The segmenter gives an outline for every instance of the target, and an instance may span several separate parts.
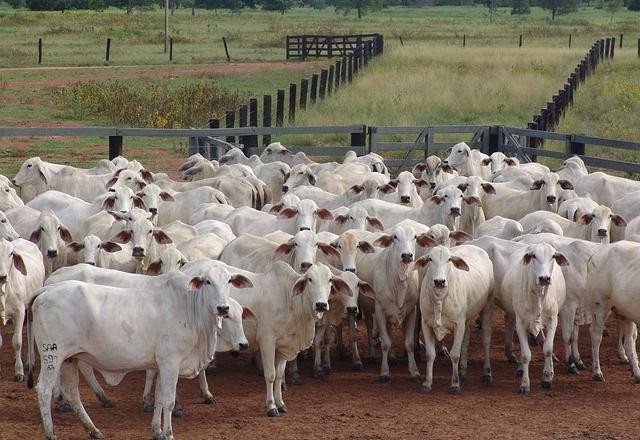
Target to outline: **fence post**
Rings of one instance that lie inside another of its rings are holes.
[[[493,153],[499,151],[499,126],[489,126],[488,147],[488,151],[484,153],[490,155]]]
[[[568,47],[571,48],[572,40],[572,36],[573,35],[569,34],[569,42]]]
[[[638,54],[638,57],[640,57],[640,37],[638,40],[638,52],[637,50]]]
[[[276,105],[276,127],[283,127],[284,117],[284,108],[285,92],[282,88],[277,90]]]
[[[356,132],[352,132],[351,135],[351,141],[350,146],[355,147],[359,147],[364,148],[366,145],[366,125],[362,125],[360,130]]]
[[[122,155],[123,143],[123,136],[109,136],[109,160],[112,160],[117,157]]]
[[[523,41],[523,37],[521,33],[519,36],[519,46],[521,49]]]
[[[172,61],[173,57],[173,39],[174,38],[170,37],[169,42],[169,61]]]
[[[41,64],[42,62],[43,46],[42,42],[42,38],[39,38],[38,43],[38,64]]]
[[[619,48],[622,48],[623,46],[623,34],[621,33],[620,35]]]
[[[377,152],[377,127],[373,126],[368,127],[369,143],[369,147],[368,152],[374,153]]]
[[[225,37],[222,38],[223,41],[225,52],[227,59],[228,62],[231,62],[230,57],[228,49],[227,42]]]
[[[369,61],[369,54],[371,42],[369,41],[367,41],[365,45],[365,47],[363,57],[363,62],[364,66],[368,65]]]
[[[297,85],[294,83],[290,83],[289,90],[289,108],[288,115],[289,123],[292,124],[295,122],[296,102],[296,93]]]
[[[246,127],[248,118],[248,105],[243,105],[239,109],[238,127]],[[243,145],[243,150],[248,157],[246,149],[246,137],[242,135],[238,137],[239,143]]]
[[[307,40],[306,37],[303,37],[302,40],[302,59],[305,60],[307,56],[308,52],[307,44]]]
[[[106,62],[109,62],[110,58],[111,39],[112,38],[107,38],[106,51],[105,58]]]
[[[334,66],[333,64],[329,66],[329,72],[327,82],[327,95],[330,95],[332,92],[334,81]]]
[[[301,81],[300,94],[300,109],[305,111],[307,102],[308,86],[308,79],[302,79]]]
[[[614,58],[614,54],[615,48],[616,38],[614,37],[612,37],[611,42],[610,54],[610,58]]]
[[[605,57],[608,58],[611,56],[609,54],[610,52],[611,38],[607,38],[606,40],[605,47]]]
[[[226,128],[234,128],[235,122],[235,111],[227,111],[226,114],[226,120],[225,124]],[[235,136],[226,136],[226,141],[230,143],[235,143],[236,141]]]
[[[462,43],[463,48],[466,47],[466,34],[464,34],[463,37],[463,45]]]
[[[310,97],[310,103],[315,105],[316,101],[318,84],[318,75],[314,73],[312,76],[311,84]]]
[[[200,146],[198,142],[197,151],[189,150],[189,155],[196,153],[196,152],[210,159],[217,159],[223,155],[220,152],[220,148],[222,147]],[[212,129],[220,128],[220,119],[209,119],[208,123],[208,127]]]
[[[320,99],[324,99],[326,95],[327,81],[328,72],[325,68],[321,70],[320,81],[320,88],[319,95]]]
[[[346,80],[347,76],[347,70],[348,58],[344,55],[341,62],[341,69],[340,80],[341,84],[344,84]]]
[[[272,99],[271,95],[263,95],[263,127],[271,127],[272,105]],[[263,134],[263,146],[268,146],[271,142],[271,135],[267,134]]]
[[[347,59],[348,59],[347,72],[347,78],[348,82],[352,82],[353,78],[353,74],[354,70],[353,69],[354,65],[353,60],[353,56],[352,54],[348,54]]]
[[[337,90],[340,86],[340,82],[342,62],[339,59],[335,64],[335,87],[333,87]],[[640,39],[639,41],[639,49],[640,47]]]
[[[249,102],[249,127],[258,127],[258,100],[255,98],[251,98]],[[258,135],[245,136],[245,149],[249,154],[253,154],[248,150],[257,148],[258,144]]]
[[[291,38],[288,34],[286,37],[286,58],[287,60],[290,59],[290,50]]]
[[[356,47],[351,56],[352,61],[352,75],[354,76],[357,74],[359,66],[359,49],[360,48]]]
[[[331,58],[333,57],[333,39],[332,37],[328,37],[326,43],[327,41],[328,49],[328,57]]]

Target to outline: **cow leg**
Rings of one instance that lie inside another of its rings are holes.
[[[14,332],[12,340],[15,356],[14,370],[15,374],[15,380],[19,382],[24,381],[24,374],[23,363],[21,358],[22,338],[22,333],[24,321],[25,313],[25,307],[20,307],[16,316],[14,316]]]
[[[91,439],[104,439],[103,435],[93,423],[83,406],[80,398],[79,387],[79,372],[76,360],[63,362],[60,371],[60,375],[61,387],[64,395],[67,400],[85,428],[89,431]]]
[[[422,393],[428,393],[432,391],[433,371],[433,366],[436,355],[435,342],[435,337],[432,330],[428,325],[425,319],[422,319],[422,329],[425,346],[426,368],[425,379],[419,390]]]
[[[337,359],[342,360],[344,359],[345,354],[343,336],[343,325],[341,321],[335,328],[336,350]],[[351,336],[350,332],[348,336]]]
[[[492,376],[490,352],[491,347],[492,329],[493,322],[492,318],[493,312],[493,301],[491,300],[481,312],[482,338],[484,353],[483,373],[482,382],[484,384],[492,384]]]
[[[202,369],[198,375],[199,387],[205,404],[212,404],[217,402],[209,389],[208,383],[206,375],[206,369]]]
[[[529,347],[528,333],[520,318],[516,315],[516,329],[519,341],[521,353],[521,359],[522,379],[519,392],[526,395],[530,393],[529,363],[531,358],[531,351]]]
[[[573,325],[572,340],[572,344],[571,349],[574,362],[578,370],[582,370],[587,369],[583,361],[582,361],[578,346],[579,332],[579,325],[575,321]]]
[[[609,310],[609,304],[596,303],[593,319],[590,326],[592,353],[592,377],[594,381],[604,382],[604,377],[600,366],[599,355],[600,346],[602,339],[602,333],[604,329],[604,322]]]
[[[625,351],[625,336],[624,329],[626,325],[625,324],[622,317],[616,314],[616,323],[618,339],[618,352],[619,358],[622,363],[628,364],[630,361],[628,355],[631,354]]]
[[[294,360],[287,362],[286,366],[287,373],[291,379],[291,383],[295,385],[302,385],[302,380],[298,370],[298,360],[297,355]]]
[[[547,327],[547,332],[544,344],[543,345],[543,350],[545,358],[545,363],[543,371],[542,384],[542,388],[550,389],[552,384],[554,375],[553,358],[553,344],[558,323],[558,316],[553,314]]]
[[[517,359],[513,353],[513,337],[515,329],[515,316],[509,314],[505,312],[504,343],[505,350],[505,354],[509,362],[514,363],[518,363]]]
[[[355,316],[350,314],[349,318],[349,336],[351,344],[352,356],[352,369],[355,371],[362,371],[363,365],[359,353],[357,342],[357,337]],[[341,332],[341,330],[338,331]]]
[[[404,319],[405,348],[407,352],[409,374],[413,382],[420,383],[420,374],[416,363],[414,351],[416,319],[416,308],[414,307],[409,315]]]
[[[560,311],[561,328],[564,351],[564,358],[566,367],[570,373],[577,374],[578,370],[572,354],[573,338],[576,309],[575,305],[570,304],[564,306]]]
[[[160,402],[156,401],[156,407],[160,406],[162,409],[162,436],[156,440],[169,440],[173,439],[172,426],[172,414],[176,398],[176,389],[178,377],[178,368],[168,365],[167,360],[163,363],[160,363],[161,367],[158,373],[158,379],[156,387],[161,389],[160,396]]]
[[[331,364],[330,353],[331,343],[332,329],[329,325],[325,330],[325,334],[323,342],[323,346],[322,353],[323,353],[322,360],[322,371],[325,376],[330,375],[331,371]]]
[[[94,392],[104,408],[109,408],[113,407],[111,400],[107,396],[105,392],[97,380],[93,368],[84,362],[78,361],[77,367],[91,388]]]
[[[278,416],[279,413],[275,404],[274,395],[274,383],[276,379],[275,360],[275,347],[271,344],[261,344],[260,350],[266,386],[266,404],[267,414],[269,417]]]
[[[285,405],[283,400],[282,393],[281,384],[284,378],[285,371],[286,365],[286,359],[284,358],[277,357],[275,364],[275,374],[274,393],[274,397],[277,413],[282,414],[287,413],[287,409]]]
[[[389,366],[388,359],[391,346],[391,339],[388,333],[386,320],[380,307],[376,307],[376,311],[375,314],[378,331],[380,335],[381,341],[382,358],[380,375],[379,380],[382,383],[387,383],[390,379]]]
[[[323,379],[322,365],[322,342],[323,342],[326,329],[325,325],[316,326],[316,330],[313,343],[314,351],[314,360],[313,377],[319,379]],[[296,362],[295,360],[292,362]]]
[[[635,349],[634,348],[635,343],[634,332],[634,324],[632,321],[622,317],[619,317],[618,326],[618,330],[624,334],[625,346],[626,353],[629,355],[632,372],[636,383],[640,383],[640,369],[639,369],[637,356],[634,353]]]
[[[146,370],[145,385],[143,393],[143,406],[144,412],[154,412],[154,400],[152,394],[153,389],[153,385],[157,371],[150,369],[151,370]]]
[[[51,410],[51,403],[53,394],[53,390],[60,377],[60,366],[61,360],[56,359],[51,363],[47,363],[46,365],[42,365],[36,388],[45,437],[48,440],[54,440],[57,438],[54,433]]]
[[[460,381],[463,382],[466,380],[467,367],[468,361],[468,348],[470,340],[470,330],[465,320],[465,330],[461,347],[460,360],[459,359],[458,372]]]
[[[464,342],[465,333],[468,333],[466,322],[466,318],[456,324],[453,344],[450,352],[450,356],[452,367],[452,378],[450,390],[450,394],[460,394],[461,390],[460,387],[459,366],[459,362],[461,354],[461,349]]]

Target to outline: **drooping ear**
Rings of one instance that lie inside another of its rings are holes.
[[[145,186],[146,188],[146,182],[145,182],[142,180],[138,180],[136,183],[139,189],[140,190],[142,190]]]
[[[453,174],[453,168],[448,164],[442,164],[440,168],[441,168],[441,170],[447,173],[452,174]]]
[[[612,213],[611,218],[612,222],[617,226],[625,226],[628,224],[627,223],[624,218],[619,215],[613,214]]]
[[[426,234],[427,233],[423,233],[417,236],[416,237],[416,241],[419,246],[424,247],[434,247],[438,245],[438,242],[431,237]]]
[[[592,214],[584,214],[579,218],[578,223],[585,225],[589,225],[592,221],[595,216]]]
[[[145,209],[146,206],[143,199],[138,196],[134,196],[133,198],[133,202],[134,206],[141,209]]]
[[[336,277],[331,277],[331,294],[343,294],[349,296],[353,296],[353,293],[351,289],[345,281],[341,279]]]
[[[309,184],[315,186],[316,184],[316,178],[314,174],[310,173],[309,172],[308,178]]]
[[[293,284],[291,296],[294,297],[301,294],[304,290],[306,288],[307,282],[307,278],[305,277],[301,279],[298,279],[294,285]]]
[[[154,181],[153,176],[151,172],[145,169],[142,169],[140,172],[141,175],[144,180],[148,183],[150,183]]]
[[[316,210],[316,214],[320,219],[325,220],[333,220],[333,215],[328,209],[324,208],[319,208],[321,209]]]
[[[466,203],[472,206],[482,206],[481,202],[479,198],[475,196],[464,196],[463,199]]]
[[[282,203],[273,204],[269,211],[270,214],[276,214],[282,210],[283,209],[283,205]]]
[[[41,229],[39,228],[37,229],[31,233],[29,240],[30,241],[34,243],[38,243],[40,239],[40,237]]]
[[[571,182],[565,179],[562,179],[558,181],[558,186],[559,184],[561,188],[567,190],[573,190],[574,188],[574,187]]]
[[[13,262],[14,267],[24,276],[26,276],[27,272],[26,267],[22,258],[19,254],[13,252],[12,256]]]
[[[554,258],[556,262],[559,266],[570,266],[570,264],[568,260],[563,254],[557,252],[554,254]]]
[[[318,247],[326,256],[331,257],[338,259],[340,258],[340,254],[332,245],[324,243],[318,243]]]
[[[387,235],[383,235],[374,241],[373,244],[375,246],[384,247],[388,247],[392,245],[393,243],[393,239],[391,236]]]
[[[509,166],[517,166],[517,162],[512,158],[505,158],[503,161]]]
[[[363,281],[358,282],[359,295],[363,295],[368,297],[372,299],[375,299],[375,292],[371,285]]]
[[[334,218],[334,222],[340,224],[344,224],[348,220],[348,216],[346,215],[339,215]]]
[[[203,171],[203,167],[201,165],[199,166],[195,166],[188,169],[182,173],[183,175],[188,176],[192,176],[199,173]]]
[[[418,179],[413,182],[417,189],[418,188],[425,188],[430,186],[429,182],[423,179]]]
[[[467,271],[469,271],[469,267],[467,263],[461,258],[457,256],[451,256],[451,261],[454,266],[455,267],[460,270]]]
[[[358,245],[357,246],[360,251],[364,253],[375,253],[375,249],[369,242],[362,240],[364,241],[359,241]]]
[[[62,239],[66,242],[68,243],[72,241],[73,241],[72,237],[69,231],[65,227],[61,226],[59,226],[59,234]]]
[[[199,289],[204,285],[205,281],[203,278],[199,277],[195,277],[190,280],[190,281],[188,285],[188,288],[193,289]]]
[[[251,319],[257,319],[257,318],[253,312],[249,308],[245,307],[243,307],[242,315],[242,319],[244,320]]]
[[[160,199],[164,201],[169,201],[174,202],[175,200],[173,196],[167,192],[166,191],[162,191],[159,195]]]
[[[418,173],[422,173],[426,170],[428,169],[428,165],[425,163],[420,163],[415,165],[412,171],[415,175],[416,171]]]
[[[364,186],[362,185],[354,185],[350,188],[350,192],[351,191],[356,194],[359,194],[364,191]]]
[[[389,184],[386,184],[380,187],[379,186],[379,191],[385,194],[389,194],[395,192],[397,188]]]
[[[146,271],[146,275],[157,275],[161,273],[162,265],[162,261],[160,260],[156,260],[149,265]]]
[[[428,257],[424,256],[423,256],[414,261],[414,267],[420,268],[424,268],[428,265],[429,261]]]
[[[174,242],[171,239],[164,231],[160,229],[155,229],[157,230],[154,230],[153,234],[155,241],[159,244],[169,244]]]
[[[117,174],[113,176],[105,185],[106,188],[110,188],[112,186],[117,182],[118,178]]]
[[[384,230],[384,226],[380,220],[374,217],[371,217],[367,216],[366,219],[367,223],[373,228],[380,231]]]
[[[457,186],[458,190],[459,189],[464,193],[467,189],[468,187],[468,183],[462,183]]]
[[[120,232],[110,241],[112,241],[116,243],[125,244],[129,242],[131,240],[132,236],[132,232],[128,230],[124,230]]]
[[[469,234],[465,232],[460,230],[455,230],[457,231],[451,231],[449,235],[450,239],[452,239],[457,242],[462,242],[466,241],[473,240],[473,237]]]
[[[128,168],[121,168],[117,170],[116,170],[113,175],[113,177],[118,177],[121,172],[127,169]]]
[[[102,242],[100,246],[100,248],[107,252],[113,253],[122,250],[121,246],[111,241],[106,241],[108,242]]]
[[[522,259],[522,264],[524,265],[529,265],[534,256],[532,253],[528,253],[524,255]]]
[[[491,158],[484,158],[482,161],[482,165],[486,166],[491,164]]]
[[[297,208],[286,208],[277,213],[277,218],[292,218],[298,214],[298,212]]]
[[[102,206],[103,209],[106,210],[113,208],[115,201],[115,194],[104,199]]]
[[[70,247],[74,252],[79,252],[85,248],[85,246],[83,243],[79,243],[75,241],[73,241],[66,246]]]
[[[444,198],[440,196],[436,195],[434,195],[427,199],[427,201],[428,203],[437,205],[441,204],[444,200]]]
[[[253,283],[245,276],[240,274],[236,274],[231,277],[229,281],[230,284],[237,288],[250,288],[254,287]]]
[[[533,182],[531,187],[529,188],[532,190],[539,190],[544,184],[544,180],[542,180],[541,179]]]
[[[488,194],[496,194],[496,192],[494,186],[488,183],[482,183],[481,186],[484,192]]]
[[[277,247],[274,252],[274,258],[281,258],[288,254],[294,249],[294,245],[293,241],[290,241],[290,242],[282,244]]]

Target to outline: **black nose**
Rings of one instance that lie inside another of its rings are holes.
[[[47,252],[47,256],[51,258],[57,257],[58,253],[57,250],[48,250]]]
[[[225,316],[227,315],[229,310],[229,306],[227,305],[220,305],[216,307],[219,315]]]
[[[442,163],[444,164],[448,164],[448,161],[447,160],[443,160]]]
[[[429,182],[430,187],[431,189],[435,189],[436,185],[436,183],[434,182]]]
[[[411,262],[413,259],[413,254],[411,253],[404,253],[402,254],[401,255],[402,261],[406,263],[409,262]]]
[[[289,188],[288,186],[284,185],[283,184],[282,191],[284,193],[288,192]]]
[[[308,270],[312,265],[312,263],[306,262],[302,262],[300,266],[302,271],[304,272]]]
[[[434,279],[434,287],[439,288],[444,288],[446,285],[446,280],[444,279]]]
[[[7,275],[0,275],[0,282],[5,282],[7,279]]]
[[[356,273],[356,269],[354,268],[346,268],[345,271],[350,271],[348,272]]]
[[[137,257],[143,257],[144,255],[144,249],[141,247],[134,247],[132,250],[132,256]]]
[[[239,346],[240,349],[243,350],[247,349],[249,346],[249,344],[247,343],[240,343]]]
[[[149,208],[149,212],[155,215],[156,213],[157,215],[158,210],[157,208]]]
[[[551,281],[551,277],[549,276],[540,276],[539,278],[538,276],[539,284],[545,286],[546,286],[550,285]]]
[[[400,199],[401,203],[410,203],[410,196],[401,196]]]
[[[358,310],[359,309],[355,306],[349,306],[348,308],[347,306],[347,311],[348,315],[356,315]]]
[[[547,196],[547,199],[546,197],[547,202],[551,204],[556,202],[556,197],[554,196]]]
[[[300,226],[299,231],[311,230],[310,229],[310,228],[305,226],[301,227]]]
[[[608,232],[607,229],[598,229],[597,234],[598,236],[602,237],[606,237]]]
[[[456,207],[452,207],[450,210],[450,215],[455,216],[459,216],[460,214],[460,208]]]
[[[315,305],[316,311],[326,311],[328,306],[327,303],[323,302],[316,302]]]

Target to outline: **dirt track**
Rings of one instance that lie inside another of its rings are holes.
[[[333,374],[325,381],[311,379],[311,361],[302,363],[303,386],[290,386],[284,397],[290,412],[280,418],[268,419],[263,411],[265,387],[263,378],[255,373],[246,352],[237,359],[225,354],[219,356],[217,375],[208,377],[218,403],[211,405],[202,404],[198,394],[196,381],[180,381],[179,388],[187,415],[181,419],[174,419],[174,432],[177,439],[300,439],[304,438],[341,439],[405,439],[409,438],[460,439],[637,439],[640,426],[640,386],[634,384],[628,368],[617,360],[614,335],[604,338],[601,362],[607,383],[594,383],[588,370],[577,376],[569,376],[558,363],[553,390],[543,390],[540,386],[543,354],[536,349],[531,367],[532,393],[528,398],[517,394],[519,380],[515,376],[515,367],[504,359],[501,346],[502,326],[494,334],[492,356],[494,385],[481,386],[481,356],[479,334],[474,332],[471,344],[468,377],[461,396],[449,396],[450,364],[447,359],[438,359],[434,368],[434,386],[431,395],[418,394],[416,385],[409,382],[405,362],[392,368],[392,382],[382,385],[377,382],[379,363],[367,365],[365,372],[351,372],[348,361],[335,361]],[[115,406],[110,409],[103,409],[83,383],[82,396],[88,412],[107,439],[145,439],[151,437],[150,425],[151,415],[142,411],[141,396],[144,383],[143,373],[130,373],[118,387],[105,387]],[[35,392],[13,381],[10,336],[5,328],[3,332],[5,343],[1,351],[2,375],[0,383],[0,439],[37,438],[42,436]],[[84,439],[88,437],[75,414],[55,412],[54,424],[59,439]],[[583,328],[581,351],[589,364],[588,328]],[[561,356],[562,350],[557,343],[556,353]],[[424,363],[419,363],[420,369],[424,375]]]

